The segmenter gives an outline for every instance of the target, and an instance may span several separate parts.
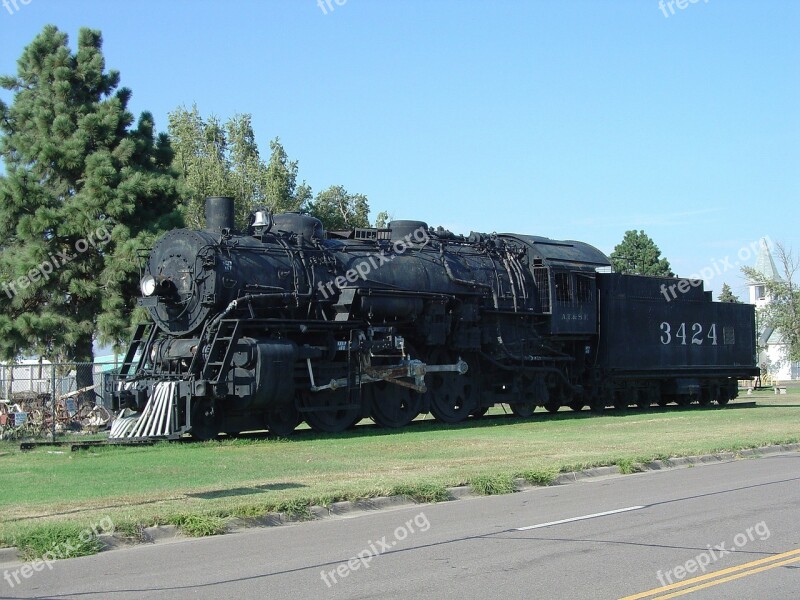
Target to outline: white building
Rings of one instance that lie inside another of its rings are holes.
[[[758,345],[762,349],[759,354],[759,365],[762,370],[762,380],[766,383],[770,381],[781,382],[800,379],[800,362],[790,362],[787,357],[787,347],[780,333],[772,328],[762,326],[758,332]],[[764,275],[764,280],[760,282],[752,282],[749,286],[749,301],[756,306],[758,310],[770,303],[771,299],[766,290],[765,281],[783,281],[773,259],[766,240],[762,238],[755,266],[755,270]]]

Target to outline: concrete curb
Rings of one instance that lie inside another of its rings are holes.
[[[155,543],[173,540],[177,537],[184,537],[177,526],[173,525],[162,525],[142,529],[142,536],[146,542]]]
[[[20,560],[19,554],[16,547],[12,547],[0,549],[0,564],[12,563],[17,562]]]
[[[255,527],[270,527],[306,521],[334,518],[350,518],[371,512],[412,506],[419,504],[407,496],[392,496],[337,502],[327,506],[310,506],[308,517],[296,517],[282,513],[268,513],[258,517],[228,519],[224,533],[233,533]],[[713,454],[672,458],[634,465],[637,473],[705,465],[783,453],[800,452],[800,443],[769,446],[732,452],[721,452]],[[141,543],[166,543],[190,539],[198,539],[184,535],[174,524],[144,528],[140,539],[126,537],[119,533],[99,535],[104,551],[128,547]],[[613,465],[559,474],[549,485],[564,485],[602,477],[618,476],[622,474],[619,466]],[[470,485],[446,488],[450,500],[486,497],[476,493]],[[16,548],[0,548],[0,565],[18,564],[23,561]],[[533,484],[521,478],[513,480],[516,492],[547,486]]]
[[[559,485],[577,482],[588,478],[608,476],[621,474],[620,468],[615,465],[610,466],[597,467],[579,471],[564,473],[557,476],[552,485]]]

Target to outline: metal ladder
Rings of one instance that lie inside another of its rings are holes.
[[[236,345],[240,336],[241,320],[236,319],[232,320],[222,320],[211,343],[210,348],[205,364],[201,373],[201,379],[209,379],[213,370],[218,367],[217,376],[210,382],[214,384],[218,383],[226,377],[231,366],[231,361]]]
[[[155,328],[152,323],[146,323],[137,325],[134,335],[122,363],[119,374],[120,379],[126,377],[135,362],[140,362],[145,357],[140,357],[139,361],[134,360],[137,352],[142,344],[146,331],[147,333],[147,341],[144,347],[149,347],[155,332]]]

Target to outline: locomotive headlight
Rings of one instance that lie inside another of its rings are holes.
[[[155,293],[157,285],[154,277],[148,274],[141,279],[140,286],[141,291],[144,297],[150,297]]]

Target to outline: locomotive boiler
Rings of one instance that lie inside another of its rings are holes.
[[[606,255],[589,244],[527,235],[472,232],[464,237],[419,221],[392,221],[387,227],[325,232],[320,221],[306,214],[254,212],[246,231],[235,231],[232,198],[217,197],[206,200],[206,227],[201,230],[178,229],[167,233],[153,246],[144,268],[139,304],[148,310],[152,320],[137,327],[122,366],[114,405],[135,410],[135,415],[117,420],[111,433],[113,438],[201,438],[261,429],[288,436],[303,420],[316,431],[339,432],[367,417],[382,427],[400,428],[425,412],[448,424],[483,415],[493,404],[507,404],[515,415],[528,418],[538,406],[553,412],[564,406],[576,409],[718,402],[724,405],[737,394],[737,380],[756,376],[754,306],[713,302],[700,281],[615,274]],[[661,290],[670,285],[681,292],[666,296]]]

